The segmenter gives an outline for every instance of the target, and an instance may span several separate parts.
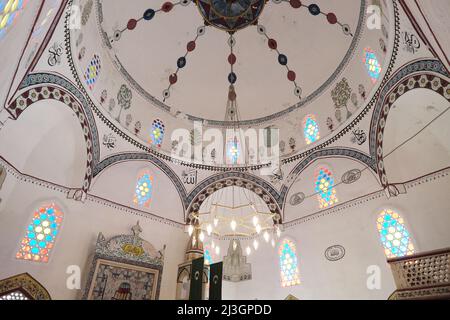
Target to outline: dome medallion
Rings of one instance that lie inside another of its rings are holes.
[[[206,24],[211,25],[219,29],[230,32],[234,32],[253,24],[257,21],[265,5],[265,0],[197,0],[197,5],[201,14],[204,19]]]

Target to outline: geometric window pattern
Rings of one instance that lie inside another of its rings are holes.
[[[27,4],[28,0],[0,0],[0,39],[4,37],[8,28],[14,24],[17,20],[20,15],[21,11]]]
[[[377,227],[380,237],[380,238],[385,250],[385,254],[387,258],[394,258],[408,256],[414,254],[414,246],[410,234],[406,228],[402,217],[396,212],[390,209],[385,209],[380,214],[377,221]]]
[[[151,134],[150,136],[152,145],[157,147],[160,148],[162,144],[164,137],[165,131],[165,127],[164,123],[161,120],[157,119],[153,121]]]
[[[41,207],[34,212],[33,218],[27,229],[25,237],[22,239],[21,246],[16,255],[16,259],[29,260],[37,262],[48,262],[50,253],[55,244],[55,240],[58,234],[63,218],[63,213],[58,206],[52,203]]]
[[[288,239],[284,239],[282,243],[279,248],[279,259],[281,275],[281,283],[282,287],[287,287],[296,285],[300,284],[298,264],[298,261],[296,253],[296,246],[292,241]]]
[[[240,154],[240,144],[236,136],[234,138],[229,140],[227,144],[227,154],[228,162],[233,165],[235,165],[239,162],[238,161]]]
[[[94,87],[99,77],[101,69],[101,63],[100,58],[99,56],[95,54],[88,66],[84,75],[86,83],[91,91]]]
[[[315,191],[318,195],[319,205],[321,209],[323,209],[335,205],[338,201],[334,184],[334,180],[332,172],[328,168],[322,167],[316,170],[316,178]]]
[[[135,191],[133,199],[134,204],[139,206],[148,208],[150,204],[152,199],[153,189],[153,177],[149,170],[144,170],[139,176],[136,184]]]
[[[381,73],[382,69],[380,64],[373,50],[367,47],[364,51],[365,56],[364,61],[366,67],[368,71],[369,75],[372,80],[374,84],[378,79]]]
[[[311,144],[320,139],[320,136],[319,127],[317,123],[314,115],[309,115],[303,120],[304,134],[307,145]]]
[[[18,291],[14,291],[14,292],[9,293],[2,296],[0,296],[0,300],[29,300],[29,298],[25,296],[22,292]]]
[[[204,252],[204,260],[206,265],[210,265],[213,264],[213,260],[209,249],[205,249]]]

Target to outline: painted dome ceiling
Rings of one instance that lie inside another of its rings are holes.
[[[82,28],[72,28],[70,35],[71,51],[77,77],[91,97],[101,105],[106,117],[140,142],[157,147],[161,153],[170,153],[172,146],[169,138],[155,145],[148,136],[156,120],[166,135],[178,128],[193,129],[193,121],[201,121],[206,127],[225,127],[231,125],[226,116],[230,84],[235,87],[240,125],[244,127],[279,127],[284,156],[291,155],[328,136],[359,113],[382,75],[389,52],[389,9],[383,6],[383,29],[370,31],[367,27],[367,10],[373,1],[359,0],[332,1],[318,0],[313,1],[208,0],[170,2],[135,0],[132,5],[125,1],[80,0]],[[313,141],[305,140],[304,121],[309,114],[313,116],[319,133]]]

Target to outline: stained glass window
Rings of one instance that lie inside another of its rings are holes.
[[[322,167],[316,170],[316,178],[315,191],[318,197],[319,205],[321,209],[326,208],[332,206],[338,202],[335,186],[334,188],[334,178],[332,173],[327,167]]]
[[[320,136],[319,127],[314,115],[308,115],[304,120],[303,122],[304,134],[307,145],[311,144],[320,139]]]
[[[411,236],[405,226],[403,218],[396,212],[390,209],[385,209],[380,214],[377,221],[377,228],[379,232],[380,238],[385,250],[386,258],[393,258],[406,256],[414,254],[414,246],[412,242]]]
[[[153,121],[150,137],[151,141],[150,140],[151,144],[157,147],[161,147],[164,138],[165,130],[165,126],[163,122],[159,119],[157,119]]]
[[[240,145],[238,140],[235,136],[234,138],[230,139],[227,144],[227,155],[228,161],[229,163],[234,165],[238,163],[238,161],[240,154]]]
[[[282,287],[294,286],[300,284],[299,274],[298,261],[296,253],[296,246],[292,241],[288,239],[284,239],[279,248],[279,259],[281,275],[281,283]]]
[[[365,56],[364,61],[366,67],[368,71],[370,77],[374,83],[377,81],[381,73],[382,69],[380,64],[373,50],[367,47],[364,51]]]
[[[152,199],[153,189],[153,177],[149,170],[145,170],[139,174],[136,185],[133,200],[134,204],[143,207],[149,207]]]
[[[92,59],[88,66],[84,75],[86,83],[91,91],[94,87],[100,75],[101,67],[101,63],[100,58],[99,56],[95,54]]]
[[[204,258],[205,264],[209,265],[213,264],[213,259],[210,252],[209,248],[205,248],[204,251]]]
[[[23,239],[22,239],[20,248],[16,255],[16,259],[30,260],[38,262],[48,262],[50,253],[55,243],[63,218],[63,213],[59,207],[53,203],[41,207],[34,212],[33,218],[27,229],[26,233]]]
[[[5,36],[8,29],[16,22],[22,11],[27,4],[29,0],[0,0],[0,40]]]

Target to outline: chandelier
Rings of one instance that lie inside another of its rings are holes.
[[[266,204],[261,198],[251,191],[242,187],[230,186],[219,190],[214,193],[203,203],[198,211],[190,215],[191,221],[187,229],[194,243],[198,241],[206,243],[208,238],[211,242],[211,246],[217,255],[220,254],[220,247],[213,241],[216,239],[228,240],[232,241],[233,249],[236,250],[238,240],[250,242],[246,245],[245,251],[248,255],[259,248],[261,243],[266,243],[275,248],[276,239],[281,236],[281,230],[279,225],[277,224],[278,214],[270,211]]]
[[[281,236],[281,230],[279,224],[279,214],[271,211],[263,200],[252,191],[240,186],[230,185],[211,194],[202,204],[198,211],[190,214],[190,223],[187,230],[193,241],[192,245],[195,246],[195,242],[199,241],[205,243],[206,236],[212,239],[211,246],[215,251],[216,255],[220,255],[220,247],[215,244],[213,239],[231,239],[234,251],[238,245],[237,240],[253,240],[252,244],[247,246],[245,250],[248,256],[253,250],[258,250],[260,243],[260,238],[275,247],[275,238]],[[241,145],[245,142],[240,125],[240,117],[235,88],[231,83],[229,87],[224,120],[230,124],[232,140],[224,144],[224,162],[232,166],[237,164],[238,160],[244,160],[244,165],[250,154],[244,154],[243,150],[248,149]],[[226,137],[230,136],[230,132],[223,132]]]

